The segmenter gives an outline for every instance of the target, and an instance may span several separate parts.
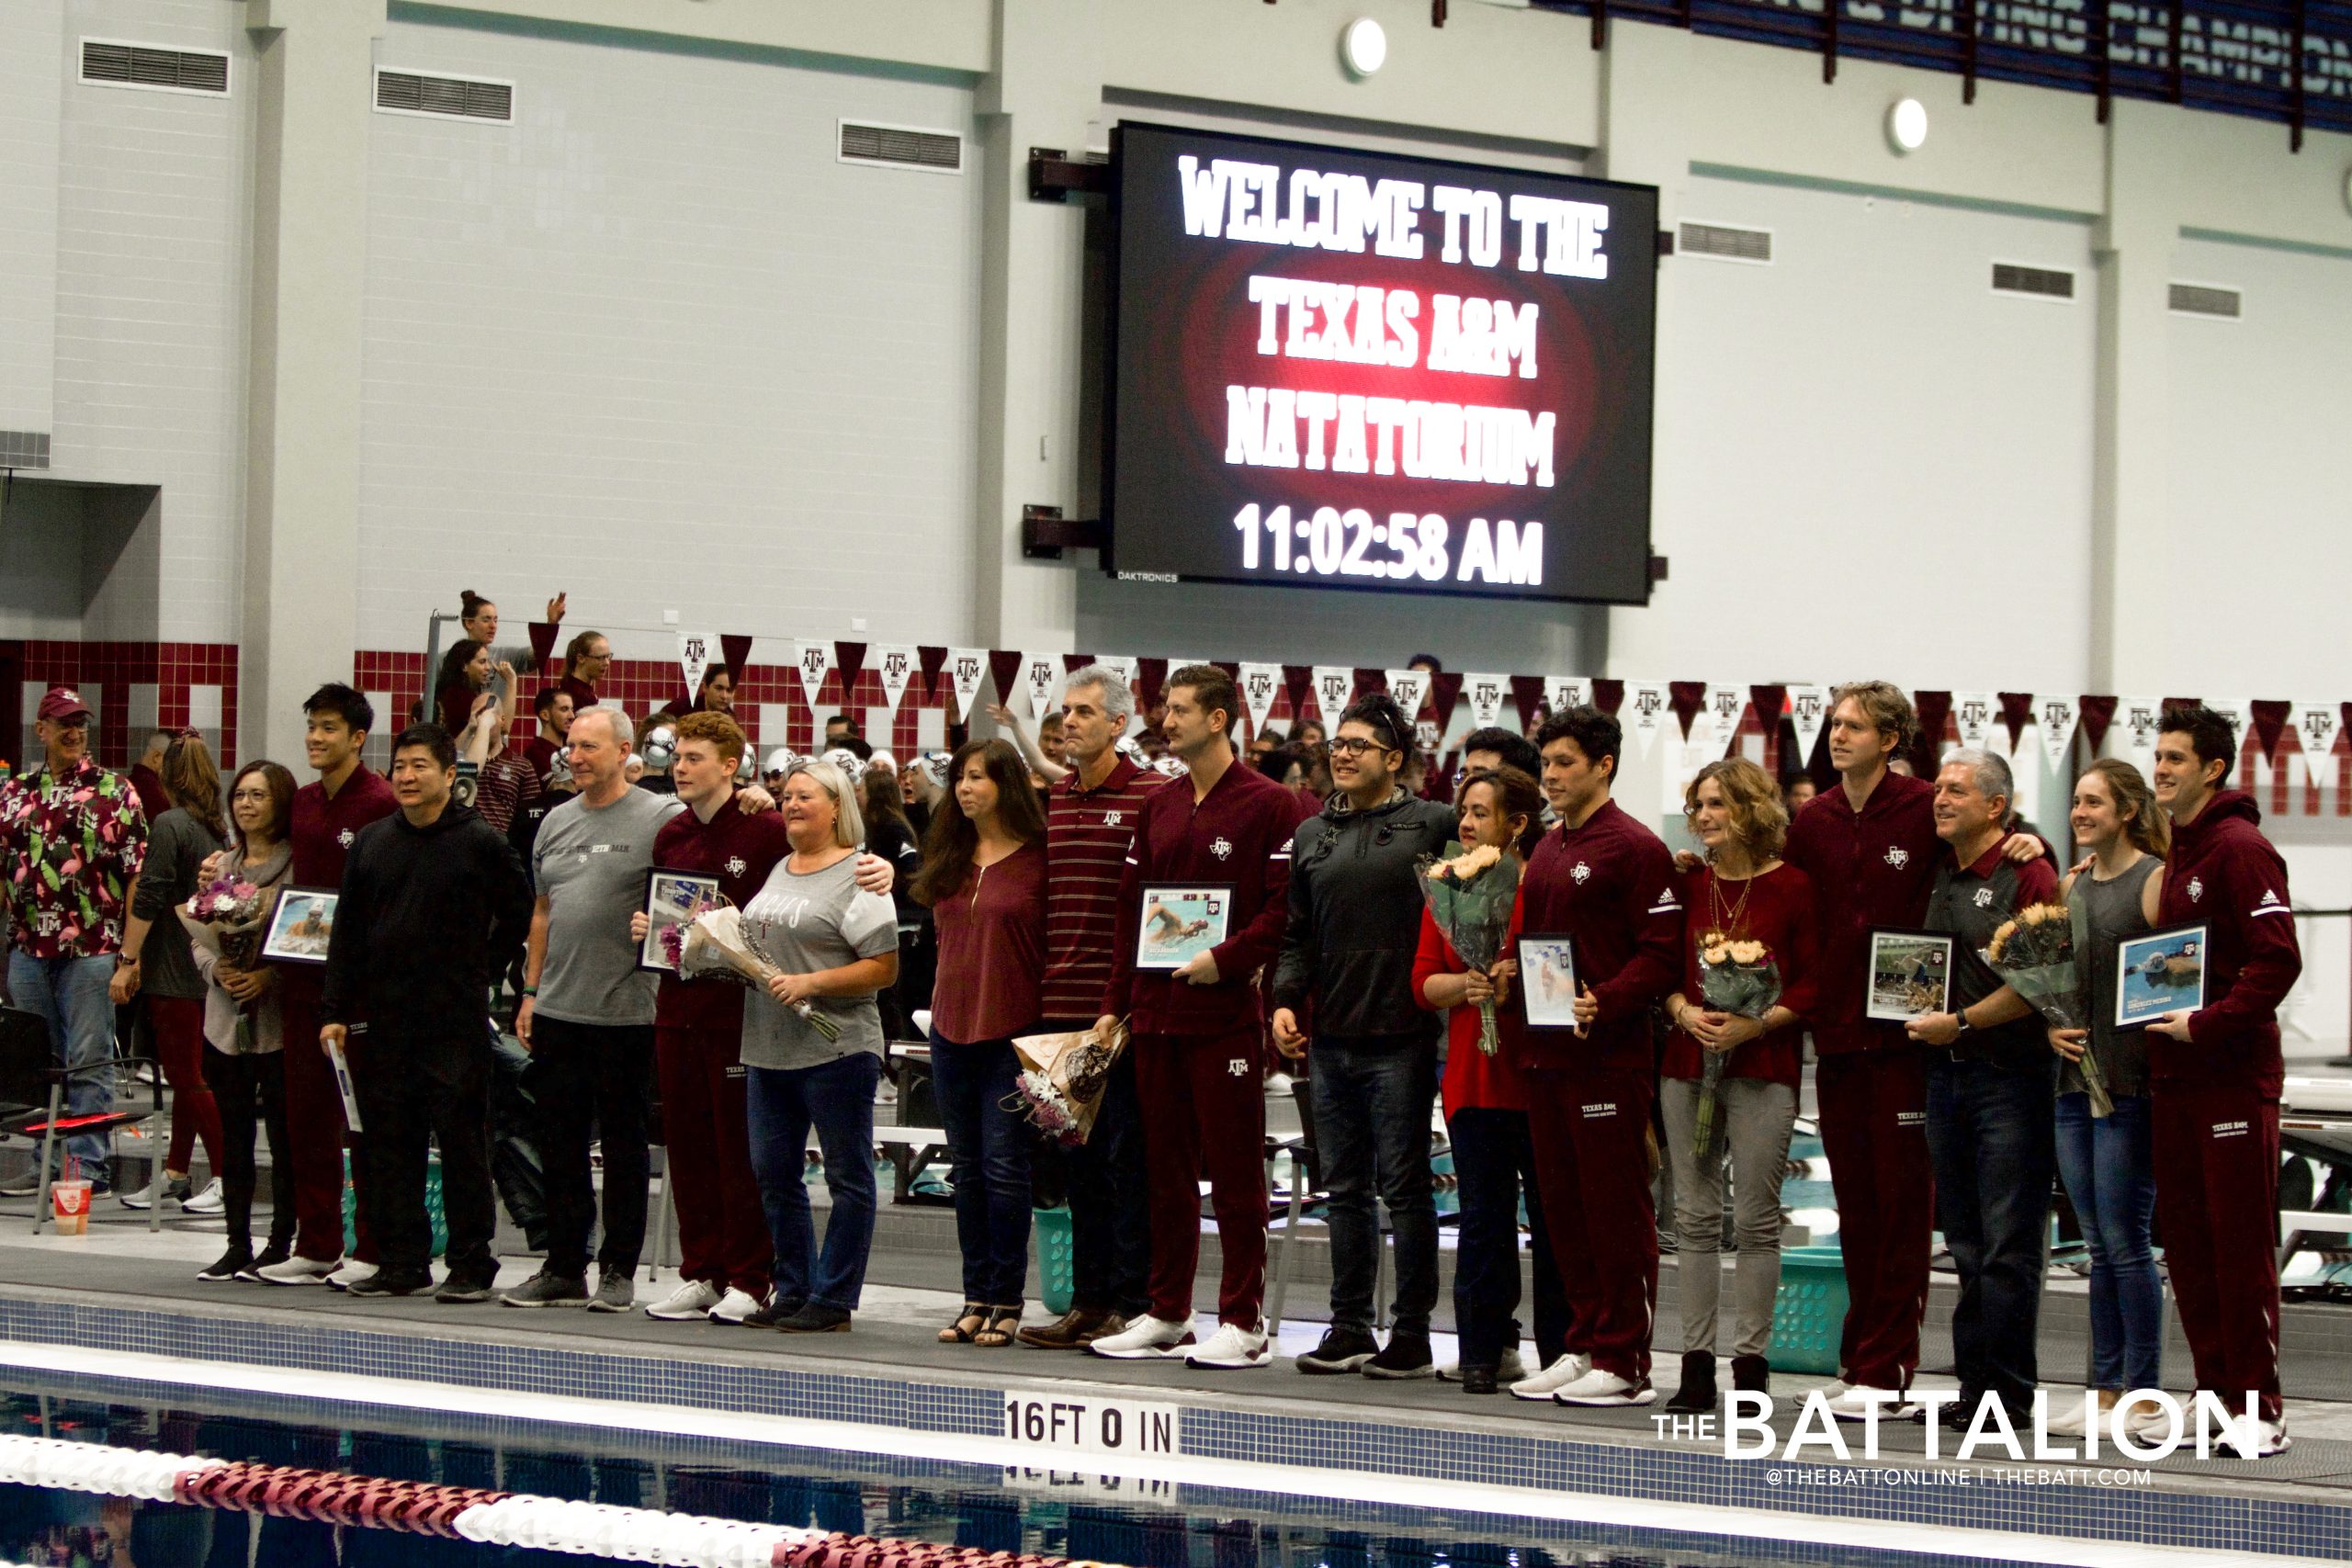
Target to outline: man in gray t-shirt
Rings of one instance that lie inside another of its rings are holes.
[[[548,1245],[544,1268],[503,1300],[516,1307],[582,1306],[612,1313],[628,1310],[644,1238],[650,1173],[648,1145],[656,976],[637,970],[639,947],[629,938],[630,916],[642,908],[657,830],[684,807],[677,799],[632,788],[623,772],[635,735],[627,716],[601,704],[573,719],[566,745],[578,795],[548,814],[533,850],[537,897],[526,959],[526,982],[515,1033],[533,1057],[523,1082],[534,1100],[535,1134],[545,1172]],[[586,1289],[587,1241],[598,1208],[590,1158],[592,1135],[602,1143],[604,1235],[598,1253],[599,1282],[593,1299]]]

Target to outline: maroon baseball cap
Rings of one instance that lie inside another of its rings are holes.
[[[92,710],[74,689],[62,685],[51,688],[41,700],[37,712],[37,719],[42,721],[59,720],[77,716],[86,718],[92,716]]]

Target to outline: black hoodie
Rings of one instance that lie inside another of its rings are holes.
[[[371,1043],[379,1051],[389,1042],[424,1049],[417,1064],[460,1060],[458,1050],[488,1052],[488,987],[504,968],[527,931],[533,899],[522,863],[511,845],[472,808],[451,803],[431,825],[417,829],[399,811],[361,829],[348,855],[333,931],[319,1018],[324,1023],[368,1018]]]
[[[1414,1000],[1411,980],[1424,905],[1417,878],[1421,855],[1440,856],[1456,831],[1453,807],[1397,792],[1387,802],[1366,811],[1354,810],[1343,791],[1333,795],[1322,813],[1299,826],[1294,840],[1286,932],[1273,983],[1274,1004],[1305,1018],[1311,997],[1315,1033],[1345,1038],[1403,1037],[1434,1040],[1436,1021]]]

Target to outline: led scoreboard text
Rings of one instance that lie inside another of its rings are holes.
[[[1646,593],[1650,357],[1656,193],[1600,183],[1129,125],[1118,142],[1119,276],[1110,477],[1114,569],[1126,575],[1320,583],[1495,596],[1641,600]]]

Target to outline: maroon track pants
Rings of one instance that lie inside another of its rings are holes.
[[[288,1138],[293,1162],[297,1226],[296,1255],[313,1260],[332,1260],[345,1255],[342,1202],[346,1128],[341,1100],[330,1062],[320,1046],[315,995],[297,985],[288,987],[283,999],[284,1069]],[[376,1249],[368,1224],[364,1154],[357,1139],[351,1139],[351,1177],[357,1196],[355,1259],[376,1262]],[[366,1036],[348,1039],[345,1051],[356,1072]]]
[[[199,1140],[212,1178],[220,1177],[222,1135],[220,1113],[202,1073],[204,1002],[201,998],[149,996],[146,1000],[160,1065],[172,1092],[171,1113],[172,1132],[164,1168],[185,1175],[189,1172],[192,1148]]]
[[[656,1057],[670,1193],[677,1213],[682,1277],[765,1299],[770,1282],[774,1249],[748,1148],[745,1070],[740,1061],[741,1030],[656,1027]]]
[[[1263,1161],[1264,1104],[1259,1030],[1254,1023],[1246,1028],[1215,1035],[1142,1035],[1133,1042],[1139,1104],[1145,1126],[1151,1253],[1149,1285],[1152,1316],[1170,1321],[1190,1321],[1200,1239],[1198,1182],[1208,1180],[1223,1258],[1218,1310],[1220,1320],[1255,1328],[1261,1321],[1270,1201]]]
[[[2277,1254],[2277,1189],[2280,1160],[2279,1104],[2248,1085],[2157,1085],[2152,1101],[2152,1145],[2159,1228],[2183,1330],[2191,1348],[2197,1388],[2220,1395],[2233,1413],[2243,1412],[2247,1393],[2256,1393],[2264,1419],[2278,1420],[2282,1410],[2278,1355],[2280,1304]]]
[[[1849,1301],[1841,1336],[1839,1363],[1848,1382],[1876,1388],[1906,1390],[1918,1363],[1920,1326],[1928,1300],[1935,1189],[1926,1132],[1926,1058],[1915,1048],[1892,1048],[1822,1056],[1816,1075],[1820,1133],[1830,1167]]]
[[[1659,1256],[1647,1150],[1654,1078],[1645,1068],[1587,1070],[1530,1069],[1526,1073],[1530,1133],[1541,1203],[1569,1305],[1566,1349],[1591,1357],[1593,1368],[1638,1382],[1649,1376]]]

